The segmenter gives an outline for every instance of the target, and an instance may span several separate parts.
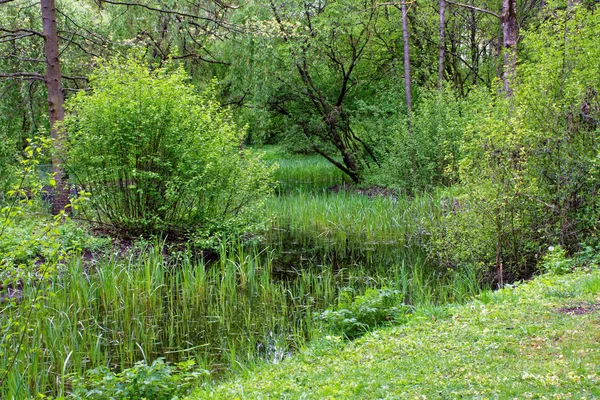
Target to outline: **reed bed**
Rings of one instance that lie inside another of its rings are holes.
[[[136,361],[144,359],[150,362],[158,357],[165,357],[170,363],[193,358],[200,368],[210,372],[205,378],[212,379],[246,368],[256,362],[278,362],[310,339],[321,334],[322,327],[314,320],[314,314],[335,303],[340,289],[351,287],[359,293],[371,287],[394,287],[402,292],[407,302],[413,304],[439,304],[472,295],[476,290],[476,277],[465,278],[451,275],[440,276],[430,275],[419,265],[400,262],[394,265],[376,268],[300,268],[282,278],[273,271],[273,255],[267,251],[249,250],[239,247],[223,250],[220,260],[208,266],[188,252],[166,255],[163,247],[156,244],[125,258],[116,256],[101,260],[91,267],[80,256],[71,260],[54,280],[45,286],[40,299],[34,300],[34,288],[24,288],[22,303],[4,304],[1,316],[3,327],[9,320],[27,328],[16,361],[0,390],[0,398],[32,397],[40,393],[52,396],[63,396],[70,391],[69,377],[99,366],[108,366],[117,370],[132,366]],[[21,339],[19,335],[1,337],[0,373],[8,366]],[[35,303],[31,314],[22,311],[30,303]]]
[[[432,194],[422,195],[412,199],[379,196],[373,197],[341,191],[337,193],[323,192],[318,194],[309,192],[299,191],[293,194],[273,198],[267,203],[271,219],[270,229],[268,233],[270,240],[277,240],[278,236],[289,234],[299,242],[319,241],[324,244],[330,244],[344,249],[348,247],[359,248],[380,247],[384,245],[400,248],[415,245],[421,245],[423,240],[427,235],[427,222],[435,218],[440,211],[441,196]]]
[[[82,375],[86,370],[100,366],[120,369],[132,366],[137,360],[163,357],[172,362],[192,358],[202,367],[217,375],[258,359],[276,360],[303,343],[310,334],[312,308],[321,308],[332,301],[336,290],[329,273],[307,275],[294,282],[276,282],[272,277],[270,259],[256,252],[228,249],[219,262],[209,266],[187,253],[165,256],[161,246],[152,246],[126,258],[117,256],[102,260],[92,267],[84,263],[81,257],[71,260],[53,282],[47,283],[43,292],[48,294],[37,300],[31,314],[21,312],[27,302],[33,302],[34,289],[23,289],[24,302],[7,304],[2,313],[3,327],[10,317],[12,324],[28,325],[18,358],[2,388],[1,398],[26,397],[41,393],[62,396],[69,390],[68,374]],[[0,372],[4,371],[15,351],[21,337],[4,335],[1,341],[4,350],[0,356]]]
[[[279,183],[277,187],[277,194],[282,195],[297,191],[312,192],[318,193],[331,187],[344,184],[350,181],[346,175],[322,157],[318,155],[287,154],[277,146],[266,146],[260,148],[265,154],[265,161],[272,163],[276,163],[280,166],[275,173],[275,178]]]

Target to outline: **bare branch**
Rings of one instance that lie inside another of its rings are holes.
[[[501,16],[498,14],[489,10],[481,8],[466,4],[454,2],[455,1],[446,0],[446,3],[465,8],[477,11],[491,15],[501,20]]]
[[[40,63],[44,63],[47,61],[44,59],[40,59],[24,57],[21,57],[16,54],[6,54],[8,55],[0,56],[0,59],[14,59],[18,60],[22,62]]]
[[[20,72],[8,73],[0,72],[0,78],[11,79],[37,80],[40,80],[45,81],[45,77],[41,74],[36,72]]]
[[[175,60],[191,58],[197,59],[207,63],[218,64],[228,66],[232,64],[229,62],[225,62],[212,59],[209,59],[205,58],[198,54],[194,53],[190,53],[184,55],[171,57],[171,59]]]
[[[62,75],[61,78],[64,79],[70,80],[74,81],[83,80],[87,82],[89,81],[87,77],[74,76],[70,76]]]
[[[183,17],[189,18],[195,20],[202,20],[212,22],[223,26],[228,25],[215,19],[179,11],[158,8],[146,4],[133,2],[124,1],[108,0],[99,0],[98,3],[107,3],[109,4],[143,8],[151,11]]]
[[[4,32],[8,34],[9,35],[15,36],[19,35],[26,34],[36,35],[43,38],[44,37],[43,33],[35,30],[27,29],[18,29],[12,30],[0,27],[0,32]]]

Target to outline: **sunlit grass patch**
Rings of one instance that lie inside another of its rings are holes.
[[[318,154],[307,155],[301,154],[291,154],[287,153],[278,146],[263,146],[259,149],[265,153],[265,162],[276,163],[280,166],[275,173],[275,178],[278,182],[278,186],[277,190],[279,194],[284,194],[298,191],[318,193],[337,185],[341,185],[350,181],[348,177],[344,173]]]

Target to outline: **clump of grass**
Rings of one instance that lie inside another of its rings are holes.
[[[358,248],[372,248],[383,245],[391,245],[398,248],[415,245],[420,246],[427,235],[425,222],[434,218],[440,209],[438,195],[423,195],[413,199],[384,197],[369,197],[344,191],[333,193],[326,192],[318,194],[300,191],[291,195],[270,199],[267,206],[271,216],[270,241],[276,241],[283,233],[288,233],[301,243],[313,240],[325,244],[330,244],[343,249],[347,247]]]

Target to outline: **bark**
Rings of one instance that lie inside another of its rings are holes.
[[[62,167],[62,161],[61,156],[62,152],[61,139],[56,126],[64,119],[64,98],[61,77],[58,38],[56,19],[55,0],[41,0],[41,6],[43,27],[44,45],[44,49],[46,60],[46,75],[45,80],[48,93],[48,101],[51,137],[55,140],[57,148],[53,155],[52,162],[52,169],[55,176],[56,186],[54,190],[53,211],[55,215],[60,213],[69,204],[69,193],[67,185],[67,179]]]
[[[412,103],[411,84],[410,61],[408,29],[407,6],[405,0],[403,0],[401,5],[402,15],[402,27],[404,47],[404,74],[406,101],[410,121],[410,115],[412,112]]]
[[[516,0],[503,0],[502,5],[502,13],[501,18],[503,33],[503,77],[504,91],[508,97],[512,97],[514,83],[516,76],[517,48],[517,21]]]
[[[445,35],[445,16],[446,0],[440,0],[440,12],[439,16],[440,26],[439,49],[439,58],[438,81],[438,88],[441,89],[443,84],[444,79],[445,63],[446,50]]]

